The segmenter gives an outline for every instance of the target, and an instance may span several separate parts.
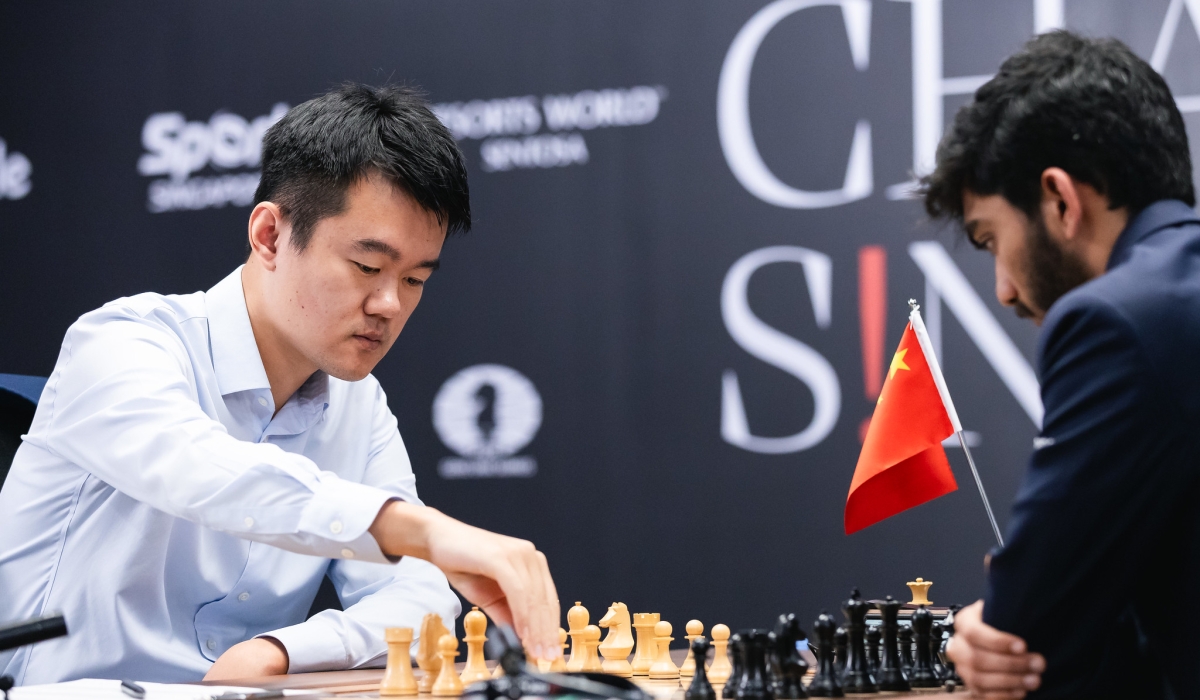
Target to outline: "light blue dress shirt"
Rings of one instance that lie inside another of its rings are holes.
[[[144,294],[117,300],[85,315],[69,328],[33,420],[0,494],[0,624],[61,610],[66,616],[70,636],[0,654],[0,668],[23,685],[91,677],[170,681],[197,680],[229,646],[266,633],[286,646],[292,672],[382,665],[386,659],[385,626],[419,626],[424,613],[439,612],[448,626],[461,610],[441,571],[411,556],[392,564],[367,531],[381,506],[392,497],[419,504],[411,464],[384,394],[374,377],[347,383],[318,372],[272,417],[274,403],[246,310],[239,269],[208,291],[185,295]],[[306,621],[304,617],[326,572],[337,586],[345,611],[325,611]]]

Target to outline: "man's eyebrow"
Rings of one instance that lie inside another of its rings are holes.
[[[429,260],[423,261],[416,266],[419,268],[426,268],[432,271],[437,271],[440,267],[440,259]]]
[[[386,242],[377,239],[369,238],[355,241],[354,246],[357,250],[367,253],[381,253],[386,255],[394,261],[399,260],[401,256],[400,251]]]

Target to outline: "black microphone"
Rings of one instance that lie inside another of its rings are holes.
[[[55,613],[50,615],[18,623],[0,627],[0,651],[3,651],[67,635],[68,631],[63,614]]]

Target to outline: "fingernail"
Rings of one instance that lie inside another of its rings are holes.
[[[1026,687],[1030,689],[1034,689],[1038,686],[1039,682],[1039,676],[1035,675],[1026,675],[1023,680]]]
[[[1016,641],[1012,643],[1011,648],[1012,653],[1017,654],[1023,653],[1025,650],[1024,642],[1020,641]]]
[[[1043,657],[1039,656],[1034,656],[1031,660],[1029,665],[1031,671],[1037,672],[1039,673],[1043,671],[1045,667],[1045,662]]]

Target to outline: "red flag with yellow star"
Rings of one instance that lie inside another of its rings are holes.
[[[958,489],[941,442],[955,433],[955,425],[940,392],[935,375],[940,377],[935,358],[929,363],[912,322],[907,327],[892,361],[865,438],[845,506],[844,523],[846,533],[851,534],[898,513]]]

